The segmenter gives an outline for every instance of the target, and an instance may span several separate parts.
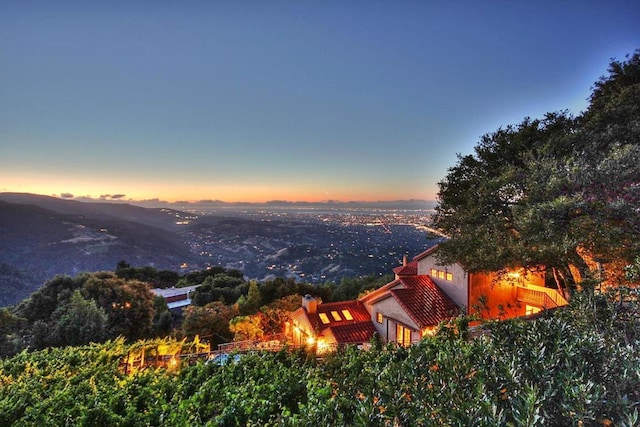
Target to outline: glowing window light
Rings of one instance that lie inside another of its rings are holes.
[[[342,319],[337,311],[331,311],[331,314],[334,320],[337,321],[341,321]]]
[[[345,319],[351,321],[349,320],[353,320],[353,317],[349,311],[350,310],[345,309],[343,311],[342,309],[342,314]]]
[[[323,324],[329,324],[330,322],[329,318],[328,317],[325,313],[319,313],[319,315],[320,319]]]

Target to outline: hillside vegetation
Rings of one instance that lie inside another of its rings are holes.
[[[466,339],[465,318],[443,326],[438,334],[408,349],[376,345],[368,352],[350,348],[318,361],[302,352],[258,353],[242,355],[236,362],[231,359],[224,364],[202,363],[170,369],[150,369],[126,376],[117,366],[131,348],[120,339],[97,345],[51,349],[20,354],[0,362],[0,425],[40,426],[45,425],[147,425],[170,426],[205,425],[380,425],[467,425],[482,426],[603,425],[632,426],[640,423],[640,314],[636,300],[620,305],[618,295],[579,295],[568,308],[531,321],[518,320],[484,325],[485,333],[474,339]],[[159,341],[147,341],[133,345],[157,346]]]

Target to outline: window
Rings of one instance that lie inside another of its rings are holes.
[[[330,322],[329,318],[328,317],[325,313],[319,313],[319,315],[320,319],[323,324],[329,324]]]
[[[376,319],[377,323],[383,324],[383,314],[381,312],[377,312],[376,315]]]
[[[331,314],[334,320],[337,321],[341,321],[342,319],[337,311],[331,311]]]
[[[342,310],[342,314],[346,321],[347,320],[353,320],[353,317],[349,311],[349,310],[344,309],[346,310]]]
[[[445,270],[440,270],[435,268],[431,268],[430,271],[430,275],[432,278],[445,279],[448,281],[453,281],[453,273],[449,272]]]
[[[396,324],[396,342],[400,345],[405,347],[410,345],[411,343],[411,330],[408,328],[400,324]]]

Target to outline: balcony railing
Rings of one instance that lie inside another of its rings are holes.
[[[547,309],[562,306],[567,304],[567,302],[558,291],[551,289],[533,285],[517,286],[517,297],[518,301],[537,306]]]

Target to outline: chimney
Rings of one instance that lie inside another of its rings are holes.
[[[401,265],[406,266],[407,264],[407,256],[406,253],[403,257],[403,264]]]
[[[317,310],[317,306],[318,304],[317,299],[308,294],[302,298],[302,305],[308,314],[315,314]]]

